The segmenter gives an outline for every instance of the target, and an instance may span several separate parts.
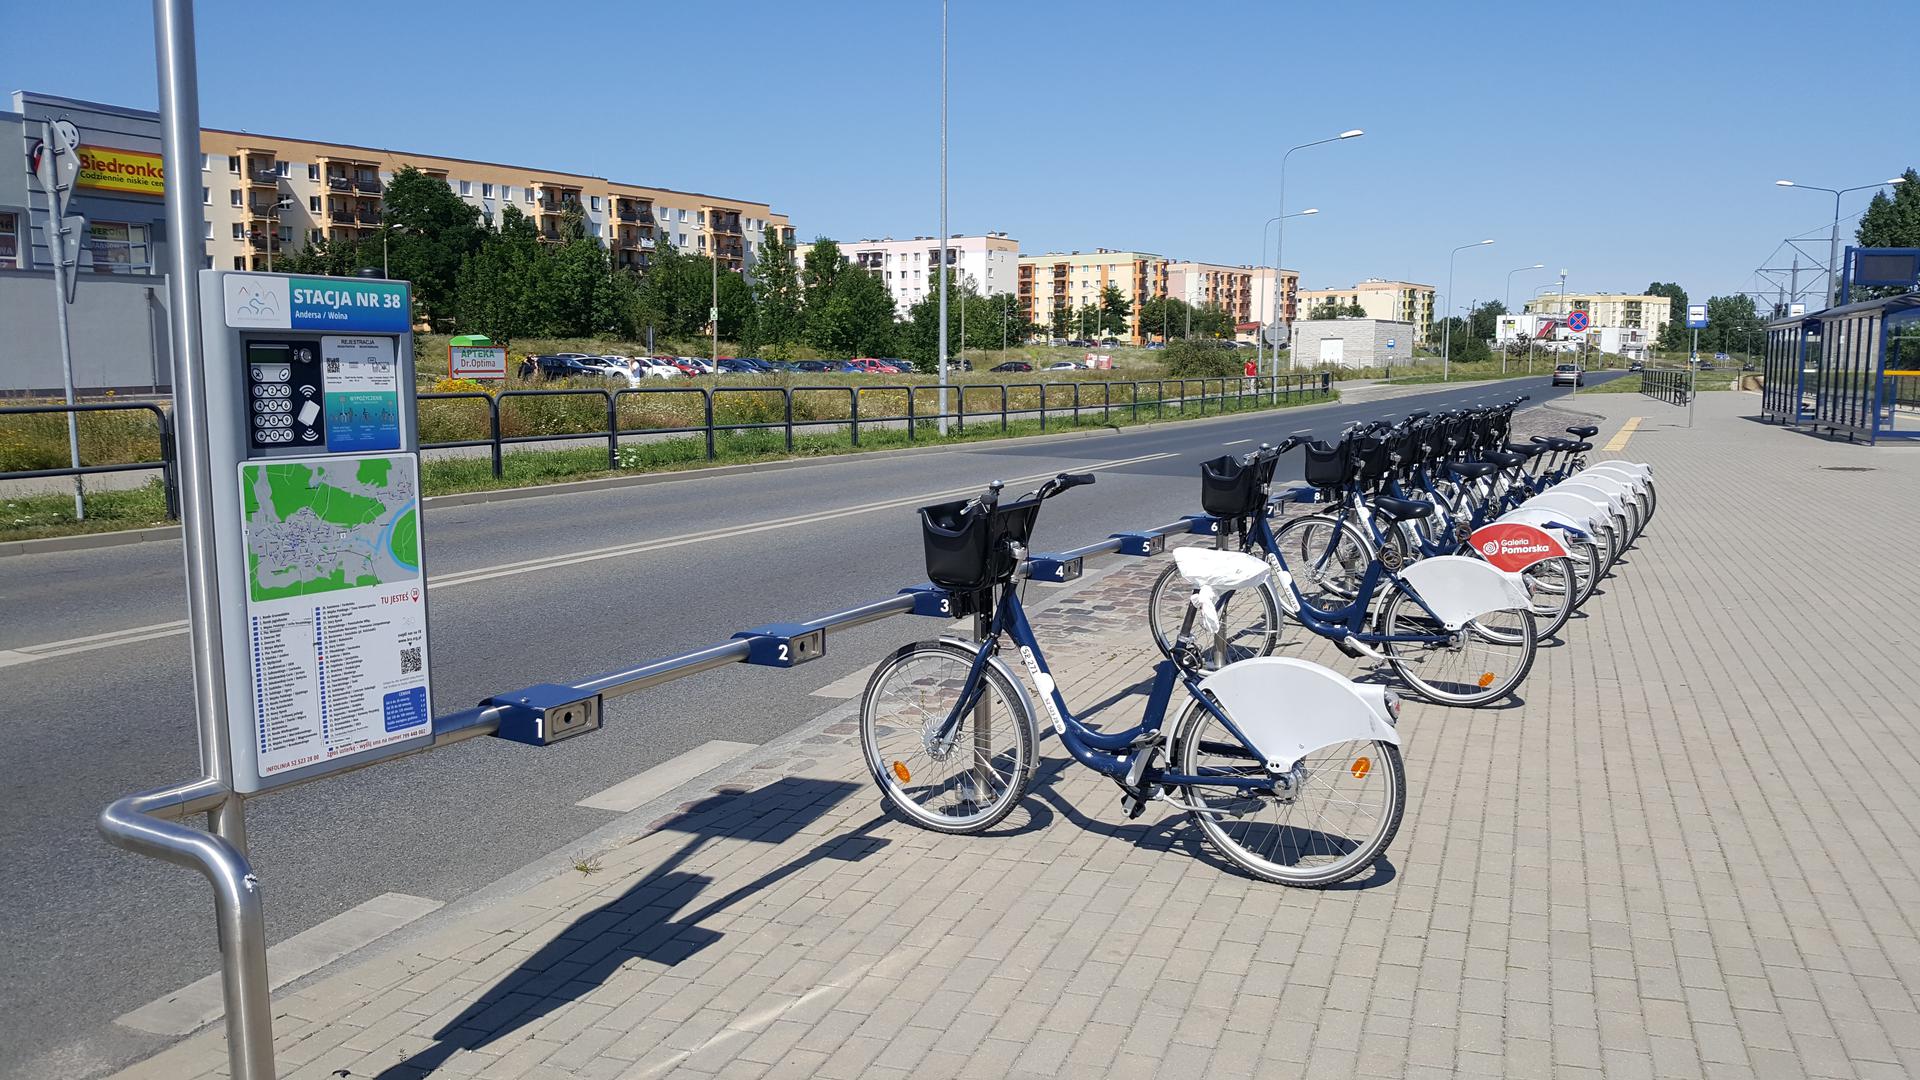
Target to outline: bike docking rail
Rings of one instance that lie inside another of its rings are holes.
[[[727,640],[566,683],[541,683],[491,696],[472,707],[434,717],[430,739],[396,754],[347,764],[331,772],[296,779],[273,792],[448,746],[489,735],[530,746],[546,746],[603,728],[605,702],[661,684],[738,663],[787,669],[824,656],[828,634],[907,614],[949,619],[968,614],[949,591],[927,583],[908,587],[894,595],[802,621],[773,623],[738,632]],[[103,809],[96,822],[100,835],[119,848],[195,870],[208,880],[214,895],[230,1076],[235,1080],[272,1080],[276,1076],[273,1045],[271,983],[267,967],[262,886],[243,848],[212,829],[220,816],[255,796],[233,791],[220,776],[209,775],[125,796]],[[1088,558],[1111,554],[1147,557],[1163,552],[1169,536],[1196,534],[1223,536],[1219,518],[1190,515],[1157,527],[1114,534],[1100,541],[1057,552],[1030,554],[1018,576],[1055,585],[1080,578]],[[188,826],[186,819],[201,812],[208,816],[208,832]]]

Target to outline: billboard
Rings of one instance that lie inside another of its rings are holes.
[[[503,347],[450,346],[449,351],[449,373],[452,378],[501,379],[506,378],[507,358],[507,349]]]
[[[83,145],[78,148],[80,168],[75,181],[77,187],[158,197],[164,196],[164,175],[162,158],[158,155],[137,151]]]

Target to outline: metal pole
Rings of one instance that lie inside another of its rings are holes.
[[[1687,425],[1690,429],[1693,425],[1694,409],[1694,402],[1697,397],[1698,347],[1698,329],[1694,328],[1693,333],[1692,361],[1689,367],[1688,394],[1688,418]]]
[[[167,285],[169,300],[175,421],[192,667],[200,757],[204,776],[227,797],[208,814],[210,827],[244,859],[246,844],[242,801],[232,791],[228,704],[222,668],[221,623],[216,559],[198,274],[205,262],[204,219],[200,203],[184,179],[195,175],[201,134],[191,0],[153,0],[163,169],[177,180],[166,186],[164,198],[169,232]],[[237,913],[221,922],[230,1073],[234,1080],[271,1080],[274,1076],[271,1011],[263,925],[257,904],[240,903],[245,897],[227,897],[222,908]],[[250,874],[238,883],[246,894],[258,890]]]
[[[1454,276],[1454,262],[1458,248],[1450,255],[1446,306],[1443,310],[1443,382],[1450,378],[1450,350],[1451,308],[1454,298],[1452,292]]]
[[[76,403],[67,300],[68,273],[78,273],[77,238],[70,238],[65,216],[60,214],[56,194],[50,189],[47,193],[50,231],[55,231],[54,254],[56,316],[64,382],[64,402],[70,406]],[[78,469],[80,464],[76,413],[69,411],[66,415],[71,467]],[[77,522],[85,519],[84,478],[76,475],[74,479],[74,509]],[[46,153],[52,153],[54,142],[51,124],[47,124],[45,140]],[[75,252],[75,264],[70,270],[67,265],[68,252]]]
[[[1834,212],[1830,242],[1828,270],[1828,285],[1826,305],[1829,309],[1836,306],[1838,302],[1839,262],[1838,226],[1840,218],[1841,200],[1841,192],[1836,191]]]
[[[719,375],[717,346],[718,340],[718,323],[717,280],[718,260],[717,241],[713,224],[713,215],[715,211],[710,210],[707,230],[709,241],[709,254],[711,261],[712,280],[711,335],[711,359],[713,363],[715,376]]]
[[[939,417],[938,430],[943,437],[948,433],[948,404],[946,387],[948,382],[948,288],[946,266],[949,236],[948,219],[948,168],[947,164],[948,132],[948,0],[942,0],[941,9],[940,188],[939,321],[937,363]]]

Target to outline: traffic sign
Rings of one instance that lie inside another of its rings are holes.
[[[1587,312],[1575,310],[1568,315],[1566,321],[1567,328],[1574,333],[1580,333],[1586,331],[1589,325],[1589,317]]]
[[[1385,343],[1385,347],[1389,350],[1395,349],[1396,341],[1392,338],[1388,338]]]
[[[1687,312],[1687,328],[1694,329],[1705,328],[1708,324],[1707,307],[1703,305],[1689,305]]]
[[[1263,332],[1263,337],[1268,344],[1278,347],[1288,345],[1290,338],[1290,330],[1286,324],[1276,322],[1266,327]]]

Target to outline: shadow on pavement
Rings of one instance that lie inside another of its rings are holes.
[[[688,911],[714,879],[678,868],[711,842],[724,839],[783,844],[861,787],[853,783],[789,777],[750,792],[723,792],[695,802],[658,827],[688,834],[682,846],[615,898],[577,917],[568,929],[528,957],[435,1034],[436,1043],[379,1073],[379,1080],[408,1080],[432,1073],[460,1050],[481,1048],[560,1009],[637,958],[672,966],[721,939],[723,933],[702,927],[701,922],[823,860],[859,861],[881,849],[888,841],[868,834],[886,819],[878,814],[853,832],[826,837],[805,852],[745,884]]]

